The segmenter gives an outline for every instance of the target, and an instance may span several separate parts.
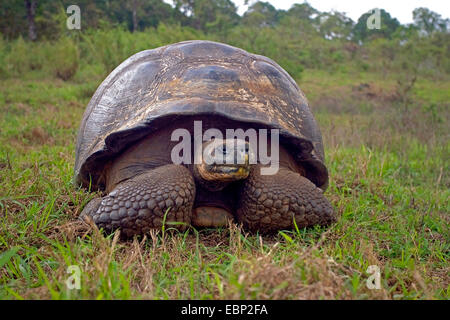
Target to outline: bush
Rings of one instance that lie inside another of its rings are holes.
[[[296,79],[300,79],[304,69],[318,69],[330,72],[345,71],[355,67],[360,71],[378,70],[386,75],[390,73],[403,75],[406,71],[437,80],[444,78],[450,68],[450,60],[448,56],[448,34],[438,34],[428,37],[412,36],[407,40],[377,38],[359,45],[345,39],[325,39],[313,29],[298,28],[299,21],[295,20],[290,23],[259,27],[240,25],[233,27],[225,34],[204,33],[198,30],[177,24],[167,24],[161,23],[155,28],[148,28],[144,31],[131,33],[124,27],[115,27],[108,25],[95,29],[88,29],[78,33],[74,36],[73,32],[62,35],[56,41],[42,40],[38,42],[28,42],[21,38],[11,41],[0,40],[0,76],[5,77],[22,77],[30,71],[41,71],[64,80],[71,79],[78,72],[80,64],[84,71],[82,75],[89,74],[104,77],[130,56],[140,51],[190,39],[206,39],[223,42],[241,48],[250,52],[266,56],[274,60]]]
[[[121,28],[117,28],[113,29],[96,30],[86,34],[83,34],[81,40],[81,55],[89,64],[99,64],[103,66],[106,74],[110,73],[117,66],[125,59],[136,52],[134,48],[137,42],[135,38],[139,37],[137,34],[132,38],[131,33]]]
[[[11,42],[9,48],[8,53],[5,54],[4,60],[5,66],[5,70],[8,76],[12,76],[21,75],[31,70],[39,69],[43,66],[40,61],[40,57],[36,54],[39,44],[26,43],[21,36],[16,40]]]
[[[79,51],[77,46],[73,40],[67,37],[62,38],[53,44],[55,45],[49,50],[48,55],[48,62],[51,70],[55,76],[65,81],[70,79],[74,76],[78,69],[79,65]]]

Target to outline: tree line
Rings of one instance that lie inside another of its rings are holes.
[[[442,18],[440,14],[423,7],[413,10],[413,24],[402,25],[385,10],[380,9],[380,29],[367,29],[367,20],[372,13],[365,13],[355,22],[343,13],[335,11],[321,12],[307,3],[293,4],[289,10],[279,10],[267,2],[252,0],[247,10],[242,16],[238,15],[236,5],[230,0],[173,0],[171,4],[158,0],[132,0],[128,1],[110,0],[79,0],[75,2],[71,0],[3,0],[0,4],[0,31],[4,39],[9,40],[20,37],[27,38],[32,41],[58,39],[65,31],[65,22],[67,18],[66,8],[72,4],[77,4],[81,10],[81,31],[93,29],[121,27],[133,32],[154,28],[161,24],[189,27],[207,34],[224,35],[236,28],[245,28],[251,31],[262,28],[281,26],[291,24],[292,28],[302,29],[301,34],[308,33],[328,39],[343,39],[360,43],[371,39],[399,37],[407,38],[416,33],[427,36],[436,33],[448,33],[450,24],[449,19]]]
[[[173,0],[172,4],[159,0],[132,0],[128,1],[108,0],[77,0],[81,15],[81,30],[69,30],[66,23],[71,14],[66,12],[67,8],[74,4],[74,0],[2,0],[0,4],[0,78],[21,76],[30,71],[53,75],[64,80],[86,73],[107,74],[128,57],[137,52],[184,40],[201,39],[223,42],[273,59],[296,79],[301,79],[304,69],[315,69],[330,72],[375,72],[387,78],[398,78],[401,92],[409,92],[418,77],[430,77],[435,80],[444,79],[450,74],[450,43],[449,20],[426,8],[418,8],[413,11],[414,21],[410,24],[402,24],[383,9],[379,9],[380,25],[373,29],[368,28],[367,22],[374,11],[365,13],[355,22],[340,11],[321,12],[306,2],[292,5],[288,10],[278,10],[268,2],[251,1],[244,15],[238,15],[236,5],[230,0]]]

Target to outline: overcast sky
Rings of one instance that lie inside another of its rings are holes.
[[[402,24],[411,23],[412,21],[412,12],[415,8],[422,7],[426,7],[438,13],[444,18],[450,18],[450,0],[369,0],[365,1],[361,0],[308,0],[309,4],[320,11],[325,11],[329,12],[333,9],[341,12],[345,12],[347,16],[356,22],[361,15],[374,8],[378,8],[385,9],[393,17],[397,18]],[[295,3],[303,3],[304,1],[300,0],[296,1],[292,0],[266,0],[276,8],[286,10],[290,8]],[[247,9],[247,7],[243,5],[245,0],[232,0],[238,7],[238,13],[243,14]],[[256,2],[255,0],[250,0],[250,4]]]

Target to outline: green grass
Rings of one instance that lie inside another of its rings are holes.
[[[104,75],[84,66],[70,81],[65,82],[41,71],[32,71],[19,78],[7,78],[0,80],[0,255],[0,299],[64,299],[81,298],[104,299],[371,299],[446,299],[450,298],[449,237],[449,153],[448,126],[450,81],[419,80],[412,93],[414,100],[405,111],[392,96],[394,85],[377,74],[346,71],[339,74],[306,69],[299,84],[306,92],[323,133],[331,180],[326,195],[332,202],[339,216],[338,222],[327,229],[315,228],[285,231],[269,237],[246,233],[234,225],[219,229],[153,232],[140,239],[124,242],[113,235],[105,237],[95,229],[81,224],[75,219],[93,195],[74,188],[72,181],[76,134],[84,109]],[[67,267],[76,264],[81,270],[81,290],[67,290]],[[378,265],[381,271],[381,290],[369,290],[365,282],[370,275],[366,271],[369,265]],[[362,83],[370,83],[369,89],[355,90]]]

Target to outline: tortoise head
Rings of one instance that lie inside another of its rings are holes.
[[[202,144],[201,148],[195,151],[199,163],[194,164],[194,175],[199,182],[208,189],[212,191],[217,191],[222,189],[227,185],[232,182],[245,179],[249,176],[251,161],[254,155],[248,142],[240,139],[213,139]]]

